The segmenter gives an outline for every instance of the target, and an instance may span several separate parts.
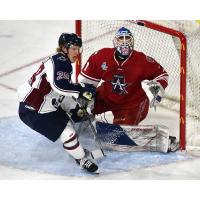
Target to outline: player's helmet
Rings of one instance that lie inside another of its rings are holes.
[[[74,33],[62,33],[60,36],[58,41],[59,47],[64,46],[68,49],[69,48],[73,45],[81,47],[82,46],[82,42],[81,38]]]
[[[134,39],[133,35],[130,30],[124,27],[123,27],[119,29],[116,34],[113,41],[114,46],[118,52],[121,56],[128,56],[130,54],[134,47]]]

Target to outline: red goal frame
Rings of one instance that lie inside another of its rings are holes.
[[[132,20],[132,22],[137,24],[141,26],[144,26],[153,30],[165,33],[172,36],[177,37],[180,41],[181,45],[180,58],[180,117],[179,121],[180,131],[180,150],[185,150],[186,148],[186,75],[187,47],[187,41],[185,35],[181,32],[164,26],[153,23],[149,21],[143,20]],[[81,29],[82,24],[81,20],[76,20],[75,25],[75,29],[76,33],[80,36],[82,35],[82,27]],[[76,63],[76,82],[77,80],[78,74],[80,73],[81,69],[81,55],[80,55],[77,62]]]

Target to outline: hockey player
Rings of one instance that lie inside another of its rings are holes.
[[[32,76],[29,81],[18,89],[18,93],[20,98],[19,113],[20,119],[28,126],[46,137],[53,142],[60,138],[67,153],[74,158],[81,167],[89,172],[97,172],[98,166],[92,161],[87,158],[85,151],[79,142],[75,131],[70,120],[71,118],[75,123],[82,119],[84,110],[73,101],[71,97],[82,98],[86,101],[91,101],[95,95],[95,87],[88,84],[80,84],[72,83],[71,77],[73,70],[72,65],[76,60],[82,46],[82,39],[73,33],[62,33],[59,38],[57,52],[42,63],[37,71]]]
[[[114,117],[113,122],[114,124],[133,125],[138,125],[148,114],[149,107],[156,107],[157,104],[160,103],[164,94],[164,91],[168,84],[168,74],[160,64],[154,59],[141,52],[134,50],[134,37],[129,29],[122,27],[117,32],[113,40],[114,48],[103,48],[91,55],[83,68],[78,78],[79,82],[93,84],[97,89],[93,113],[96,114],[100,114],[108,111],[112,111]],[[103,82],[99,85],[100,81]]]

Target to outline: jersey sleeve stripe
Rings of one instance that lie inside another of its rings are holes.
[[[82,72],[80,74],[86,78],[96,82],[100,82],[101,79],[96,79],[87,75]]]

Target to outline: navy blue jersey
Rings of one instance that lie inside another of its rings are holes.
[[[20,97],[20,101],[25,103],[34,109],[41,113],[51,112],[57,110],[60,105],[62,104],[64,99],[67,99],[67,102],[71,101],[73,95],[76,99],[77,98],[82,89],[81,84],[73,83],[71,78],[73,70],[70,60],[65,56],[61,53],[56,53],[50,57],[40,65],[39,69],[34,73],[27,83],[22,86],[18,89],[18,93]]]

